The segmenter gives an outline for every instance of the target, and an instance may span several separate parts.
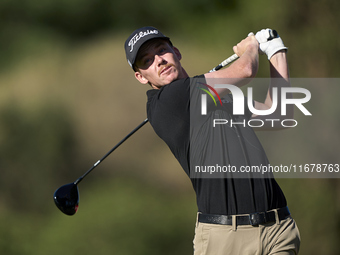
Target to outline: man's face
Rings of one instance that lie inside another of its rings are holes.
[[[135,76],[141,83],[145,84],[150,83],[153,88],[159,88],[170,83],[175,80],[185,77],[185,72],[181,66],[180,61],[181,55],[177,48],[170,46],[166,40],[160,39],[154,39],[147,42],[140,48],[136,59],[135,66],[139,69],[135,72]]]

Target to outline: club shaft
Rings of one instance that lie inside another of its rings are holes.
[[[133,130],[117,144],[105,155],[99,160],[83,175],[74,182],[76,185],[86,176],[96,167],[107,157],[116,149],[131,136],[143,126],[148,122],[148,119],[145,119],[144,121]]]

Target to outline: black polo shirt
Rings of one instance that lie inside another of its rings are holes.
[[[220,125],[212,127],[211,122],[213,118],[226,119],[240,123],[249,119],[251,114],[247,107],[244,116],[232,116],[232,97],[228,96],[223,101],[223,106],[211,107],[207,115],[200,116],[200,99],[203,91],[197,87],[205,81],[204,76],[196,77],[177,80],[157,90],[151,90],[147,91],[148,100],[147,105],[147,116],[153,128],[157,134],[168,146],[186,173],[190,178],[197,197],[198,211],[203,213],[231,215],[265,211],[286,206],[286,200],[282,191],[273,177],[267,176],[260,178],[253,178],[251,173],[239,178],[235,178],[231,175],[219,176],[215,178],[214,175],[202,178],[195,176],[194,171],[199,166],[213,165],[217,164],[221,166],[231,165],[238,169],[242,166],[253,165],[269,164],[267,157],[254,131],[249,127],[231,127],[227,125]],[[219,162],[211,161],[212,158],[218,158]],[[193,118],[194,114],[199,115],[199,119]]]

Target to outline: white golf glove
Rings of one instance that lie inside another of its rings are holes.
[[[283,42],[281,38],[280,38],[278,34],[276,38],[270,39],[272,34],[273,34],[272,30],[267,28],[268,29],[263,29],[260,31],[256,33],[255,38],[258,40],[260,49],[260,53],[266,54],[268,58],[268,60],[277,52],[284,49],[288,49],[285,47]]]

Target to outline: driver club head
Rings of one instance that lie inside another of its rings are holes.
[[[57,189],[54,194],[54,201],[56,205],[64,214],[69,215],[73,215],[77,212],[78,208],[79,200],[79,194],[77,185],[73,183],[69,183],[69,184],[64,185]]]

